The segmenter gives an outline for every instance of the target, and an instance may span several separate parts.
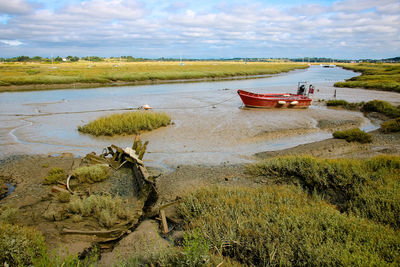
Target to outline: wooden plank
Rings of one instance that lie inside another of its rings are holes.
[[[162,224],[162,233],[165,234],[169,232],[168,226],[166,218],[165,212],[162,208],[160,211],[161,222]]]

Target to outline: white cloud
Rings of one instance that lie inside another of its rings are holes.
[[[44,8],[35,10],[25,1],[15,0],[22,5],[18,15],[16,6],[8,3],[7,10],[13,10],[14,15],[9,18],[6,24],[0,24],[0,37],[4,40],[17,46],[23,43],[33,51],[45,46],[59,47],[60,53],[82,49],[82,54],[87,54],[91,51],[109,51],[120,54],[122,50],[129,54],[136,55],[132,52],[143,51],[149,55],[152,48],[155,54],[164,51],[181,51],[186,49],[195,56],[197,52],[209,51],[209,56],[220,56],[213,54],[212,47],[230,47],[230,54],[236,48],[237,56],[241,56],[241,51],[254,51],[265,57],[265,48],[292,49],[293,53],[309,53],[322,55],[326,46],[344,52],[351,47],[358,48],[366,54],[379,43],[383,53],[389,51],[400,52],[400,12],[393,12],[400,9],[399,1],[389,0],[374,1],[370,0],[348,0],[338,1],[326,6],[308,3],[301,5],[283,8],[260,2],[239,4],[216,3],[201,9],[196,8],[200,2],[195,5],[186,1],[175,2],[161,1],[160,7],[149,5],[159,1],[142,2],[130,0],[88,0],[81,2],[76,2],[54,10]],[[0,4],[0,10],[6,10],[5,4]],[[284,54],[280,56],[294,56]]]
[[[33,11],[33,5],[24,0],[3,0],[1,1],[0,2],[0,14],[7,14],[11,15],[16,14],[24,14]]]
[[[17,40],[0,40],[0,42],[1,42],[7,45],[12,46],[18,46],[22,44],[23,43]]]

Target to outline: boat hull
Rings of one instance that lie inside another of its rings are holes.
[[[263,108],[306,108],[311,105],[312,99],[306,96],[301,95],[287,94],[258,94],[245,91],[241,90],[238,90],[238,93],[243,103],[246,107]]]

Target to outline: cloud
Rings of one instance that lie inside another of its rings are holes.
[[[178,1],[100,0],[73,1],[66,5],[58,5],[56,9],[45,8],[35,9],[27,1],[18,0],[0,4],[0,11],[8,10],[8,14],[12,14],[5,25],[0,23],[1,42],[18,52],[17,47],[22,44],[31,51],[46,51],[46,47],[60,54],[72,54],[78,50],[83,56],[96,51],[101,55],[130,54],[134,56],[163,56],[181,54],[183,50],[195,57],[203,55],[207,57],[224,57],[222,47],[229,47],[226,53],[238,52],[232,56],[244,56],[242,51],[249,51],[255,55],[269,57],[268,51],[282,51],[279,56],[295,56],[302,53],[306,56],[317,55],[323,56],[327,47],[338,54],[354,53],[355,49],[359,49],[359,53],[368,55],[372,50],[384,53],[400,53],[400,5],[398,0],[382,0],[378,2],[374,0],[347,0],[321,5],[305,1],[303,5],[292,5],[283,7],[262,2],[227,1],[203,2]]]
[[[22,42],[21,42],[17,40],[0,40],[0,42],[10,46],[17,46],[22,45]]]
[[[24,0],[6,0],[4,1],[0,1],[0,14],[6,14],[10,15],[19,14],[25,14],[33,11],[34,7],[33,5]]]

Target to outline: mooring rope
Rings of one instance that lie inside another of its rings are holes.
[[[2,116],[29,117],[48,116],[55,115],[74,114],[91,113],[100,112],[121,111],[128,111],[139,110],[142,108],[139,107],[135,108],[121,108],[101,109],[95,110],[77,111],[55,112],[30,114],[16,113],[0,114],[0,116]],[[234,96],[219,102],[211,104],[201,106],[187,107],[157,107],[151,109],[155,110],[159,110],[188,109],[197,109],[201,108],[214,107],[229,101],[235,97],[237,96],[235,94]]]

